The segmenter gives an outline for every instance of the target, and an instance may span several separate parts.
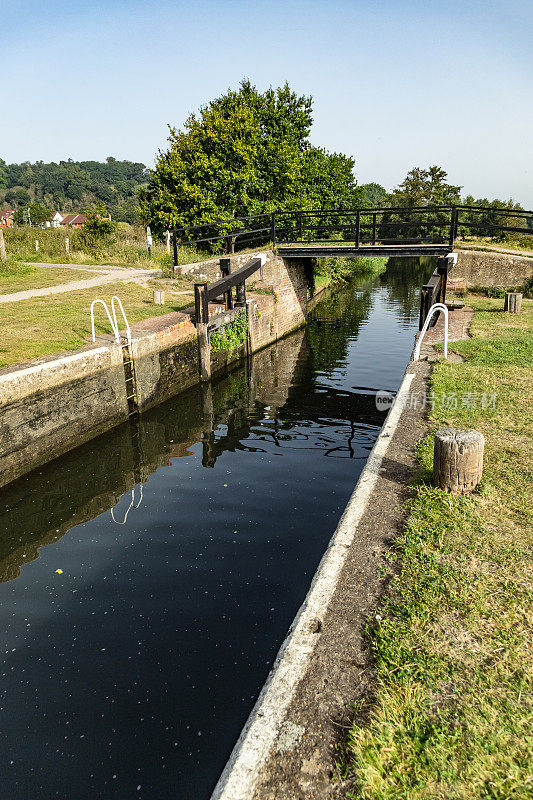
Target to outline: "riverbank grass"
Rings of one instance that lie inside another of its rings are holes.
[[[395,543],[398,572],[390,572],[390,588],[367,635],[375,657],[375,694],[361,705],[349,734],[343,771],[353,785],[347,796],[367,800],[486,799],[517,800],[532,796],[531,680],[533,672],[531,533],[532,529],[531,476],[533,301],[524,301],[521,316],[504,314],[502,300],[468,296],[468,303],[476,309],[470,340],[450,345],[467,360],[463,363],[438,362],[431,377],[433,408],[429,416],[431,431],[444,426],[476,428],[485,435],[485,467],[481,490],[471,497],[452,497],[431,486],[433,434],[420,444],[409,519]]]
[[[91,301],[98,297],[110,302],[110,298],[116,294],[121,298],[130,324],[142,320],[179,310],[194,303],[193,291],[173,294],[165,290],[165,305],[155,305],[152,300],[152,289],[135,283],[122,282],[28,300],[0,304],[0,368],[67,350],[73,350],[87,343],[91,337],[90,308]],[[112,333],[102,308],[98,307],[97,333]]]

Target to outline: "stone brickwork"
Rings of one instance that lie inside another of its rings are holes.
[[[458,250],[458,260],[450,275],[454,281],[463,281],[469,286],[481,285],[502,288],[517,287],[523,285],[533,274],[533,258],[491,251]]]

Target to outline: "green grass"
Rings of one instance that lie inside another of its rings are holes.
[[[49,263],[123,266],[135,268],[164,268],[172,263],[172,257],[167,254],[163,240],[154,236],[154,244],[149,257],[147,248],[145,230],[141,227],[127,225],[113,233],[110,237],[93,240],[86,238],[82,229],[42,229],[17,226],[4,232],[7,254],[11,261],[25,261]],[[179,248],[178,257],[180,264],[193,263],[209,257],[197,251],[193,246],[185,246]],[[69,253],[66,252],[65,241],[69,237]],[[39,241],[39,251],[35,253],[35,240]]]
[[[42,267],[37,267],[18,262],[7,262],[0,265],[0,294],[7,294],[25,290],[42,288],[72,281],[95,277],[95,273],[64,268]]]
[[[152,290],[132,283],[116,283],[67,293],[0,305],[0,368],[62,351],[76,349],[90,340],[90,305],[92,300],[98,297],[110,302],[110,298],[115,294],[121,298],[130,323],[175,311],[190,305],[194,302],[192,293],[187,295],[177,295],[165,294],[166,305],[154,305],[152,301]],[[110,333],[111,329],[103,310],[100,305],[97,309],[97,333]]]
[[[533,252],[533,235],[525,233],[523,234],[507,234],[500,240],[496,240],[489,237],[478,237],[472,236],[456,239],[455,243],[455,247],[461,249],[483,250],[490,251],[514,250],[529,253]]]
[[[437,400],[429,418],[432,431],[441,426],[474,427],[485,435],[484,479],[479,491],[471,497],[452,497],[431,486],[432,434],[420,444],[409,519],[396,541],[394,554],[402,568],[391,574],[390,590],[380,605],[381,621],[368,626],[368,641],[375,657],[375,694],[362,703],[349,735],[341,770],[353,785],[347,796],[367,800],[485,799],[520,800],[533,796],[531,717],[532,640],[531,477],[533,301],[524,301],[521,316],[503,314],[501,299],[467,298],[476,310],[470,340],[450,345],[467,359],[464,363],[438,362],[430,383]],[[441,396],[461,398],[463,392],[477,393],[476,408],[441,406]],[[495,407],[481,408],[481,397],[497,394]]]

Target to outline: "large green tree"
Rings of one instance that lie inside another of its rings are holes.
[[[330,154],[311,145],[309,138],[312,122],[312,98],[298,95],[287,85],[261,93],[246,79],[236,91],[232,90],[205,105],[187,119],[182,130],[170,127],[169,150],[159,153],[149,185],[139,193],[141,211],[145,220],[157,228],[195,224],[277,210],[312,210],[329,207],[348,207],[361,203],[353,172],[354,160],[340,154]]]
[[[447,172],[438,166],[431,166],[427,169],[416,167],[410,170],[403,182],[394,189],[390,197],[393,204],[399,206],[433,206],[461,204],[460,192],[462,187],[449,184],[447,180]]]

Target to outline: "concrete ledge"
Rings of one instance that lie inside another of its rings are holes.
[[[282,736],[297,739],[303,732],[286,720],[287,711],[310,665],[319,640],[320,622],[336,589],[339,577],[349,554],[356,532],[378,478],[385,455],[402,413],[402,405],[414,378],[414,374],[406,373],[398,394],[358,481],[350,500],[318,568],[307,596],[279,652],[272,670],[212,795],[212,800],[251,800],[260,779],[261,771]]]
[[[99,346],[71,355],[56,358],[0,374],[0,404],[3,405],[39,391],[43,391],[81,377],[85,377],[95,371],[106,369],[118,364],[122,364],[122,357],[119,345]]]

